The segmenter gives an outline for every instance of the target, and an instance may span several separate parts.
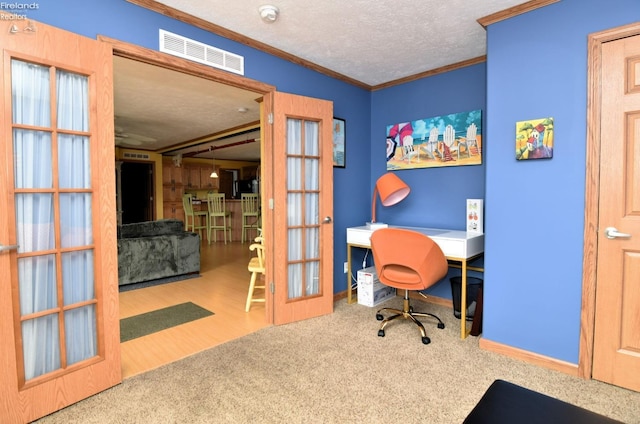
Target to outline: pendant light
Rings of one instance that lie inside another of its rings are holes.
[[[218,178],[218,175],[216,171],[215,164],[215,160],[213,152],[213,145],[212,147],[211,145],[210,150],[212,153],[212,164],[213,166],[211,175],[210,173],[210,178]]]

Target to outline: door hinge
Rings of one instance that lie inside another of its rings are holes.
[[[275,292],[275,287],[273,282],[272,281],[269,285],[270,291],[273,295]]]
[[[268,124],[273,124],[274,116],[273,118],[273,113],[269,113],[268,116],[268,120],[267,118]]]

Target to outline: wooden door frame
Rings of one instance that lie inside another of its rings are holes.
[[[635,23],[592,34],[588,36],[588,86],[586,160],[585,205],[583,259],[582,294],[582,301],[580,325],[580,340],[578,364],[578,375],[583,378],[591,379],[592,374],[595,319],[595,301],[597,284],[596,275],[598,242],[599,196],[600,187],[599,174],[601,138],[600,133],[601,106],[600,102],[602,86],[600,77],[602,68],[602,47],[604,43],[640,34],[640,23]]]
[[[262,98],[277,90],[275,86],[223,71],[203,65],[184,59],[105,36],[100,35],[96,38],[111,45],[115,56],[131,59],[139,62],[161,67],[178,72],[249,91],[256,92],[256,100],[260,102],[262,123],[261,128],[261,168],[263,185],[262,189],[262,211],[268,211],[265,207],[265,198],[271,198],[273,186],[271,179],[272,172],[271,143],[270,131],[264,131],[264,117],[272,114],[271,103],[263,102]],[[273,324],[272,293],[265,293],[266,298],[265,311],[266,323]],[[274,257],[274,244],[269,240],[265,245],[265,256]],[[270,216],[268,212],[263,214],[263,224],[265,233],[269,234]],[[270,266],[266,264],[267,278],[271,271]]]

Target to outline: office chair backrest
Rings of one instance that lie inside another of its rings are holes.
[[[382,228],[373,232],[371,238],[371,244],[374,262],[378,277],[383,284],[397,288],[409,290],[422,290],[436,283],[446,276],[448,269],[448,263],[440,247],[430,238],[424,234],[410,230],[395,228]]]

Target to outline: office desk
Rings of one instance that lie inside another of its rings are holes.
[[[431,228],[395,226],[390,227],[407,229],[425,234],[434,240],[442,250],[448,261],[461,262],[461,339],[466,338],[469,333],[465,320],[467,281],[467,263],[483,254],[484,250],[484,234],[469,233],[465,231]],[[347,228],[347,301],[350,305],[357,300],[352,295],[352,288],[351,279],[352,271],[351,248],[354,247],[370,249],[370,238],[372,230],[366,226]]]

